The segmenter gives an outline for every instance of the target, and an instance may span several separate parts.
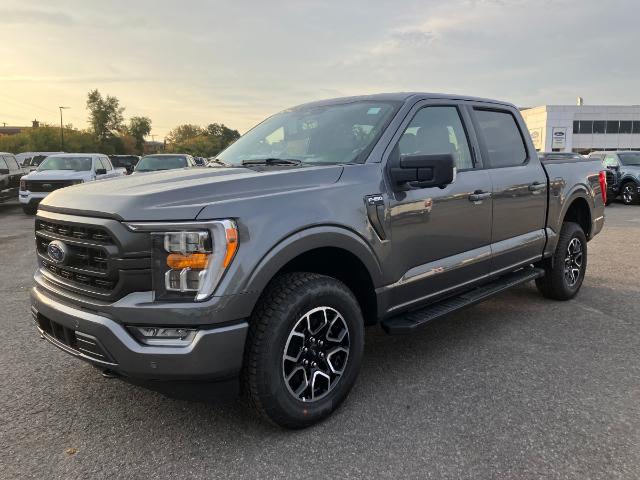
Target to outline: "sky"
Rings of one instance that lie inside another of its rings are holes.
[[[398,91],[453,93],[506,100],[523,107],[544,104],[574,104],[579,94],[587,104],[640,104],[640,3],[636,0],[410,0],[397,1],[359,0],[326,1],[310,0],[235,1],[57,0],[0,0],[0,124],[27,125],[34,119],[53,124],[59,124],[59,106],[66,106],[64,121],[82,129],[87,127],[86,95],[91,88],[117,97],[125,108],[125,117],[144,115],[152,119],[155,138],[161,140],[172,127],[186,123],[206,125],[215,121],[244,132],[262,119],[285,108],[308,101],[350,95]]]

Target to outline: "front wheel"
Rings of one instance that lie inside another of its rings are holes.
[[[583,282],[587,265],[587,242],[585,234],[581,227],[573,222],[565,222],[562,227],[556,249],[552,258],[544,261],[542,266],[545,270],[545,275],[535,281],[538,289],[545,297],[558,300],[569,300],[577,294]]]
[[[625,205],[633,205],[638,203],[639,199],[638,193],[638,189],[637,185],[633,182],[627,182],[622,186],[620,195],[622,200]]]
[[[303,428],[324,419],[338,407],[352,388],[359,370],[364,347],[363,317],[358,302],[346,285],[336,279],[318,274],[300,272],[281,275],[272,281],[261,298],[252,317],[245,355],[244,375],[244,389],[250,403],[261,416],[285,428]]]

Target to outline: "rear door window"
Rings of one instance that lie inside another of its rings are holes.
[[[490,110],[475,108],[474,112],[479,130],[479,134],[484,144],[488,158],[488,163],[490,168],[497,168],[519,166],[525,164],[528,158],[522,134],[512,113],[500,110]]]
[[[8,170],[8,166],[3,156],[0,156],[0,170]]]
[[[4,156],[4,158],[10,170],[15,171],[20,170],[20,168],[17,162],[13,156]]]

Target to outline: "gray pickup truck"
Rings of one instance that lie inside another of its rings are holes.
[[[172,393],[201,384],[210,390],[242,392],[260,415],[284,427],[301,428],[325,418],[343,401],[354,384],[363,355],[364,325],[380,324],[388,334],[410,333],[431,321],[533,279],[544,297],[567,301],[579,292],[587,268],[587,243],[603,228],[606,185],[600,160],[553,159],[541,164],[517,108],[505,102],[450,95],[401,93],[335,99],[297,106],[268,118],[227,148],[205,169],[176,170],[102,181],[101,186],[79,185],[52,192],[40,205],[35,224],[38,263],[32,295],[32,313],[41,336],[66,352],[132,382]]]

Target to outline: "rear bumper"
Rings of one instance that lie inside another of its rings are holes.
[[[200,329],[189,346],[175,347],[148,346],[140,343],[128,332],[124,326],[105,316],[76,308],[48,295],[46,291],[36,286],[31,291],[32,314],[41,335],[51,343],[66,352],[93,365],[110,370],[133,381],[156,380],[207,380],[226,380],[236,378],[240,373],[248,324],[245,320],[232,325]]]

